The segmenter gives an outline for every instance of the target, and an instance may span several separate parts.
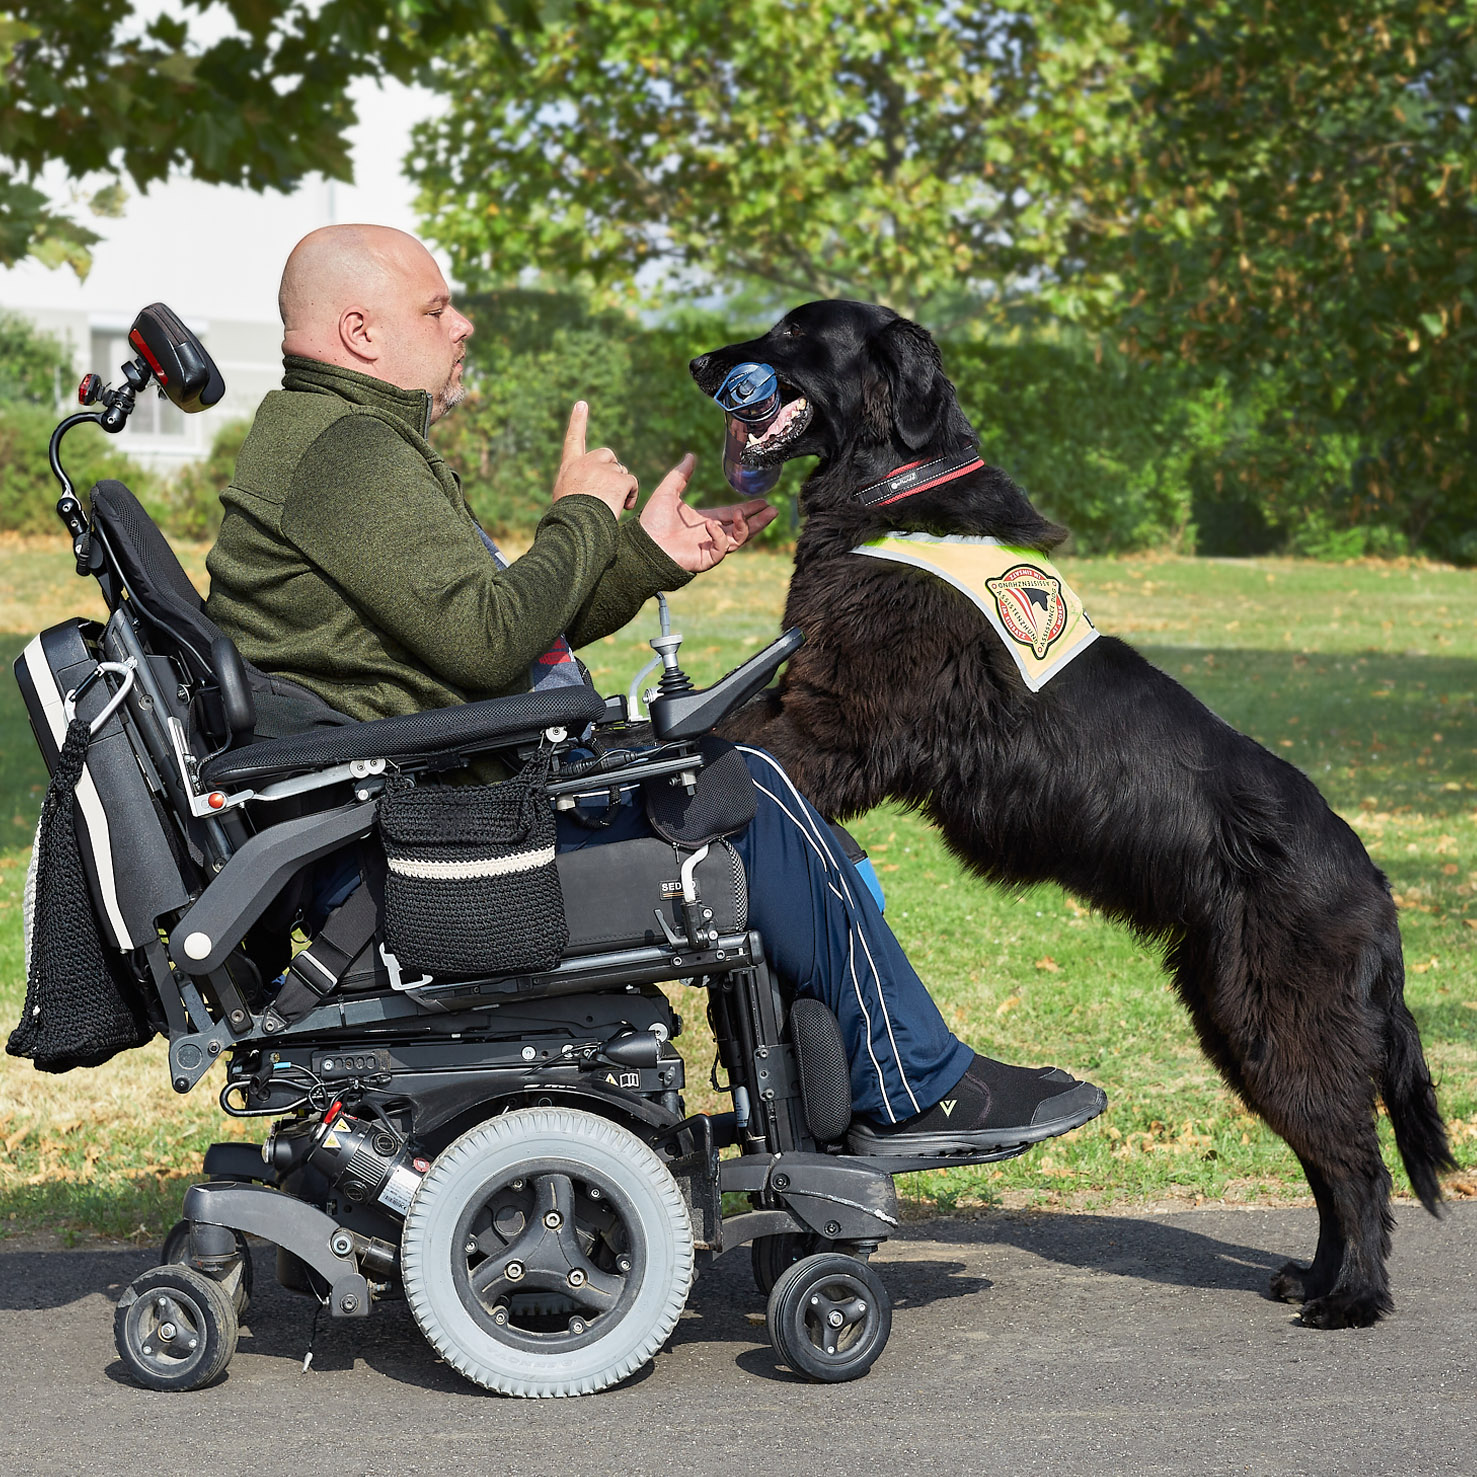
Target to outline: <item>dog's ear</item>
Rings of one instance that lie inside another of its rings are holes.
[[[873,337],[869,346],[875,369],[862,381],[863,416],[870,432],[879,441],[889,440],[894,430],[911,450],[921,449],[933,438],[951,400],[943,383],[941,353],[926,329],[908,319],[897,318]]]

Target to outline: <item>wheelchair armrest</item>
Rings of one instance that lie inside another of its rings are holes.
[[[656,737],[664,742],[694,738],[710,730],[767,684],[777,670],[804,642],[800,628],[791,628],[777,640],[708,687],[687,693],[654,698],[649,705],[650,720]]]
[[[389,718],[321,728],[299,735],[254,743],[213,758],[202,767],[201,779],[208,787],[226,789],[363,759],[399,761],[453,758],[536,740],[548,727],[562,727],[576,733],[605,715],[605,701],[591,688],[581,685],[534,691]]]

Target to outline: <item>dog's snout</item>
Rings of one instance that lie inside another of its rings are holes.
[[[689,364],[690,373],[696,378],[703,375],[711,359],[711,354],[702,354],[692,359]]]

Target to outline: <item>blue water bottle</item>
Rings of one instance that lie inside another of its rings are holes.
[[[775,371],[768,365],[750,362],[738,365],[727,375],[713,398],[728,416],[722,469],[730,485],[744,498],[758,497],[768,492],[779,479],[783,465],[744,467],[742,456],[751,436],[760,437],[777,418],[782,403]]]

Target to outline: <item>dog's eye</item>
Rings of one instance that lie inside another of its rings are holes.
[[[785,323],[780,326],[779,332],[781,336],[788,337],[797,337],[802,336],[802,331],[795,323]]]

